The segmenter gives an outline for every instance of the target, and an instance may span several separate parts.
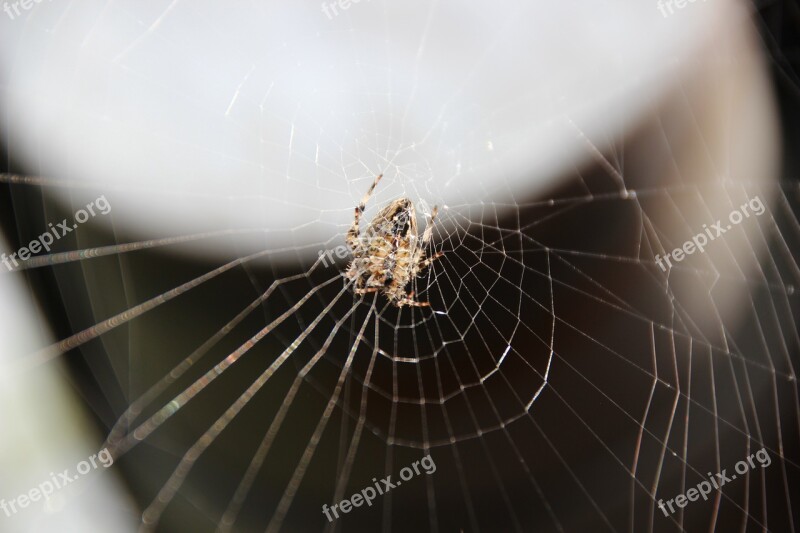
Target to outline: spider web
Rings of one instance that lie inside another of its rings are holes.
[[[337,63],[359,73],[353,86],[333,98],[359,97],[370,128],[347,131],[323,123],[301,95],[277,117],[269,98],[286,98],[257,64],[236,78],[227,106],[209,113],[236,124],[238,116],[257,115],[261,127],[251,132],[261,155],[252,164],[264,182],[258,200],[266,212],[277,204],[297,210],[285,220],[255,228],[224,223],[186,234],[148,228],[146,239],[114,219],[113,231],[91,227],[58,241],[52,254],[27,262],[25,272],[60,298],[67,326],[60,328],[58,342],[19,359],[26,372],[37,372],[57,356],[85,361],[84,397],[108,431],[107,442],[141,506],[144,530],[497,530],[576,531],[795,530],[800,406],[796,378],[800,232],[797,183],[738,177],[731,168],[715,168],[695,180],[668,124],[656,120],[628,136],[594,135],[569,113],[556,117],[583,149],[561,181],[521,196],[503,162],[516,140],[486,129],[461,148],[445,145],[447,107],[433,109],[429,136],[406,135],[408,111],[423,82],[411,80],[407,99],[365,81],[393,71],[370,54],[394,50],[388,45]],[[361,230],[379,209],[402,194],[414,200],[420,226],[436,204],[440,209],[427,255],[443,254],[408,287],[430,308],[394,308],[379,294],[356,296],[342,273],[347,259],[326,264],[319,254],[343,245],[356,203],[378,172],[386,175],[368,204]],[[116,206],[143,187],[121,183],[2,174],[10,188],[20,244],[102,193]],[[657,506],[764,447],[772,465],[753,469],[709,497],[665,517]],[[430,454],[437,471],[413,479],[329,524],[321,510]],[[655,261],[758,196],[766,207],[665,273]],[[130,74],[149,76],[134,55],[181,6],[175,1],[140,21],[112,60]],[[495,181],[480,182],[483,199],[453,191],[478,145],[494,153]],[[330,23],[354,34],[354,49],[365,50],[375,37],[354,19],[373,5],[354,5]],[[711,145],[699,102],[688,97],[676,105],[697,145]],[[346,191],[347,202],[294,199],[289,192],[297,184],[334,197]],[[708,160],[734,160],[735,143],[728,138],[720,157],[708,146]],[[167,188],[156,193],[161,201],[178,204],[191,195]],[[192,255],[196,243],[217,253],[212,258]],[[288,160],[278,162],[270,149],[288,146]],[[641,154],[662,154],[663,161],[641,161]],[[284,127],[280,137],[270,125],[276,121]],[[439,179],[440,166],[453,169]]]

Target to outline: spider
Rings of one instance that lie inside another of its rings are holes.
[[[394,201],[381,210],[370,223],[364,235],[360,235],[359,230],[360,220],[366,205],[383,174],[377,176],[371,186],[355,209],[355,217],[346,239],[347,244],[352,253],[353,258],[345,274],[348,278],[355,279],[355,294],[365,294],[380,291],[397,307],[408,306],[424,307],[429,306],[429,302],[420,302],[413,299],[414,291],[407,293],[405,287],[435,260],[443,255],[441,251],[429,258],[425,257],[424,246],[431,240],[434,220],[438,212],[438,207],[434,207],[428,224],[421,239],[418,238],[415,208],[410,199],[403,197]]]

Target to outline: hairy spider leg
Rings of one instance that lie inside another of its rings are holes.
[[[412,291],[408,297],[402,299],[397,302],[397,307],[401,307],[405,305],[416,307],[429,307],[431,303],[427,302],[419,302],[413,299],[414,291]]]
[[[418,271],[420,272],[426,268],[434,261],[445,254],[444,253],[440,251],[431,257],[420,262],[419,265]]]
[[[357,294],[366,294],[376,292],[379,290],[379,287],[371,287],[367,288],[357,288],[353,291]]]
[[[360,203],[355,209],[354,221],[347,235],[346,241],[351,250],[355,251],[360,249],[359,234],[360,219],[365,209],[366,204],[370,198],[373,192],[383,175],[379,174],[363,197]]]
[[[397,306],[401,306],[406,305],[420,307],[426,307],[430,306],[430,302],[419,302],[413,299],[415,291],[411,291],[406,298],[402,299],[397,302]],[[418,264],[417,273],[422,272],[426,268],[434,261],[445,254],[441,251],[428,258],[419,262]]]
[[[427,244],[430,240],[432,236],[433,227],[436,217],[438,213],[438,206],[434,206],[428,223],[422,238],[422,243]]]

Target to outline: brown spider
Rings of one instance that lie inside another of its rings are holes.
[[[366,204],[383,174],[377,176],[373,183],[355,210],[354,222],[348,232],[346,242],[354,256],[345,275],[355,281],[355,294],[363,294],[380,291],[398,308],[405,305],[421,307],[430,306],[429,302],[419,302],[413,299],[414,292],[407,293],[405,287],[435,260],[443,255],[441,251],[426,260],[424,246],[431,240],[434,220],[438,212],[437,206],[433,208],[430,220],[421,239],[418,238],[415,208],[410,199],[403,197],[394,201],[381,210],[370,223],[363,237],[359,233],[359,223]]]

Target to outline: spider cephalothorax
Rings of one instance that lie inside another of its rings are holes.
[[[360,294],[380,291],[396,306],[428,306],[429,302],[419,302],[413,299],[414,292],[406,293],[406,286],[436,259],[443,254],[440,252],[426,259],[424,247],[431,239],[434,220],[438,210],[434,206],[429,222],[421,239],[418,236],[415,209],[413,203],[407,198],[399,198],[382,209],[370,223],[363,237],[359,232],[360,218],[371,195],[383,175],[378,175],[360,203],[355,209],[355,215],[353,224],[347,235],[347,243],[353,255],[352,259],[345,276],[355,280],[355,293]]]

